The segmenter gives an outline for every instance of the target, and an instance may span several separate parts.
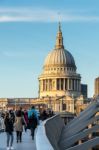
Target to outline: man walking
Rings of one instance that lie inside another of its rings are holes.
[[[32,106],[32,107],[28,112],[29,125],[31,132],[32,139],[34,140],[34,133],[36,128],[39,123],[39,120],[38,113],[34,106]]]

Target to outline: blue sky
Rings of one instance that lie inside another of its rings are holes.
[[[77,68],[77,72],[81,74],[82,79],[82,83],[88,84],[88,95],[91,96],[94,94],[94,79],[99,76],[99,24],[99,0],[54,0],[48,0],[50,1],[42,0],[0,0],[0,97],[38,97],[38,77],[41,73],[44,62],[45,57],[47,56],[48,52],[54,48],[59,19],[61,21],[64,40],[64,44],[65,48],[71,52],[74,57],[76,64]]]

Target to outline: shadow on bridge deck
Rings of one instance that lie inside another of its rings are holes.
[[[26,132],[23,132],[23,136],[22,141],[21,143],[17,143],[16,140],[16,135],[14,132],[14,142],[13,146],[15,149],[16,150],[36,150],[35,141],[34,139],[33,141],[30,135],[30,131],[29,130],[25,133]],[[3,133],[4,132],[0,133],[0,150],[6,150],[6,133],[5,132]]]

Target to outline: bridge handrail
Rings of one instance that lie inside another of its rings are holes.
[[[63,120],[58,116],[60,115],[56,115],[52,117],[41,123],[37,130],[36,137],[36,146],[37,150],[59,150],[58,144],[61,133],[61,129],[62,130],[64,125]]]

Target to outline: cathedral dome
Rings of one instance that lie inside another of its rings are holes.
[[[53,66],[53,67],[58,66],[68,67],[72,67],[72,68],[76,69],[76,67],[74,59],[71,53],[64,48],[63,41],[62,33],[61,28],[59,23],[59,29],[57,34],[56,41],[55,49],[50,52],[47,56],[44,63],[44,67],[48,67]]]
[[[59,65],[57,66],[71,67],[76,68],[75,62],[73,57],[70,52],[62,48],[63,49],[55,49],[51,52],[49,53],[45,60],[44,66],[48,66],[46,67],[51,66],[54,65],[52,66],[56,66]]]
[[[59,27],[58,32],[56,38],[56,43],[54,49],[51,51],[49,53],[46,58],[43,66],[43,70],[40,76],[39,77],[39,96],[42,97],[47,97],[48,99],[48,95],[50,97],[60,97],[65,95],[72,96],[70,97],[75,96],[75,97],[80,95],[81,88],[81,84],[80,83],[81,79],[80,74],[77,74],[76,72],[76,68],[75,61],[72,55],[69,51],[65,49],[63,43],[63,38],[60,24],[59,22]]]

